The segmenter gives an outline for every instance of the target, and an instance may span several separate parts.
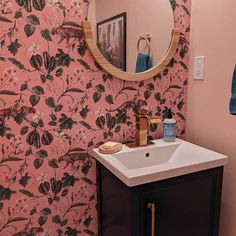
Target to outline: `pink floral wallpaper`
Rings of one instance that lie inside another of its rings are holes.
[[[92,58],[84,42],[83,33],[80,26],[82,21],[86,18],[89,1],[85,0],[0,0],[0,232],[1,236],[65,235],[69,236],[84,235],[97,235],[96,191],[95,162],[91,155],[91,149],[105,141],[112,140],[126,142],[134,139],[134,112],[145,103],[150,115],[162,116],[167,108],[171,107],[178,122],[178,136],[185,138],[186,100],[188,64],[188,56],[190,25],[190,0],[170,0],[175,14],[176,27],[181,29],[181,39],[178,52],[164,72],[144,82],[127,82],[116,79],[102,71]],[[153,126],[150,129],[150,138],[162,137],[162,127]]]

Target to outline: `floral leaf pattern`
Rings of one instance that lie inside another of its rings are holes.
[[[85,43],[81,23],[85,19],[89,2],[85,0],[2,0],[0,4],[0,20],[1,24],[0,33],[0,235],[8,236],[39,235],[97,235],[96,188],[95,162],[91,155],[91,149],[109,140],[113,140],[125,143],[134,139],[135,131],[133,114],[144,105],[148,110],[150,115],[163,116],[170,106],[178,123],[177,135],[185,139],[186,102],[190,24],[190,0],[170,0],[175,16],[175,26],[181,30],[181,38],[177,54],[163,72],[146,81],[138,82],[128,82],[119,80],[104,72],[97,63],[93,60]],[[149,138],[160,138],[162,134],[162,128],[153,124],[150,128]]]

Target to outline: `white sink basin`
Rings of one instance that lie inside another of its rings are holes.
[[[173,143],[167,143],[162,140],[155,140],[154,145],[146,147],[142,147],[131,149],[124,145],[121,152],[111,155],[103,154],[99,153],[98,149],[93,150],[94,157],[102,164],[122,181],[130,187],[178,176],[192,173],[204,170],[226,165],[228,161],[228,157],[226,156],[187,142],[178,139]]]
[[[171,145],[158,147],[156,145],[152,147],[151,146],[147,149],[141,150],[136,150],[135,148],[135,151],[116,154],[113,154],[113,157],[117,159],[119,161],[128,169],[137,169],[150,166],[160,165],[168,162],[174,154],[176,150],[177,150],[180,144],[175,144]]]

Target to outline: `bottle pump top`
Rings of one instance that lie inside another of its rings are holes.
[[[173,117],[171,109],[168,109],[166,118],[168,119],[172,119]]]

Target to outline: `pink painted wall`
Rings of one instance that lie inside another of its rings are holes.
[[[236,230],[235,224],[236,214],[236,190],[235,186],[236,178],[236,150],[235,146],[236,134],[236,117],[229,115],[229,102],[231,85],[233,69],[236,63],[236,45],[235,41],[236,35],[236,30],[235,26],[236,16],[235,12],[236,4],[235,0],[222,1],[208,0],[196,0],[192,4],[191,40],[189,88],[188,92],[187,135],[188,140],[219,152],[226,154],[230,157],[230,164],[225,168],[221,222],[221,236],[236,236]],[[202,82],[193,81],[193,57],[206,55],[206,67],[205,80]]]
[[[174,18],[173,13],[170,2],[165,0],[138,0],[119,0],[119,2],[116,0],[99,0],[99,3],[94,0],[92,2],[92,7],[96,2],[96,22],[100,22],[111,17],[127,11],[127,71],[131,72],[135,71],[137,56],[137,43],[141,35],[145,35],[150,34],[152,38],[151,41],[151,56],[153,61],[153,65],[157,65],[163,57],[167,51],[169,47],[174,26]],[[147,44],[143,42],[140,43],[140,48],[142,52],[147,52]]]
[[[178,136],[185,138],[188,61],[189,28],[190,20],[190,0],[171,1],[175,17],[175,25],[183,32],[178,52],[168,67],[160,74],[144,82],[125,82],[108,75],[98,68],[87,48],[78,25],[87,17],[87,1],[79,0],[48,1],[42,0],[8,0],[0,2],[0,162],[0,236],[9,236],[38,235],[42,236],[51,235],[84,236],[97,234],[96,190],[96,177],[95,163],[91,155],[91,149],[105,141],[112,140],[123,142],[134,139],[135,130],[134,125],[134,111],[140,108],[145,102],[150,115],[162,116],[168,107],[172,108],[178,123]],[[162,133],[161,128],[153,126],[150,135],[154,138],[161,137]]]

